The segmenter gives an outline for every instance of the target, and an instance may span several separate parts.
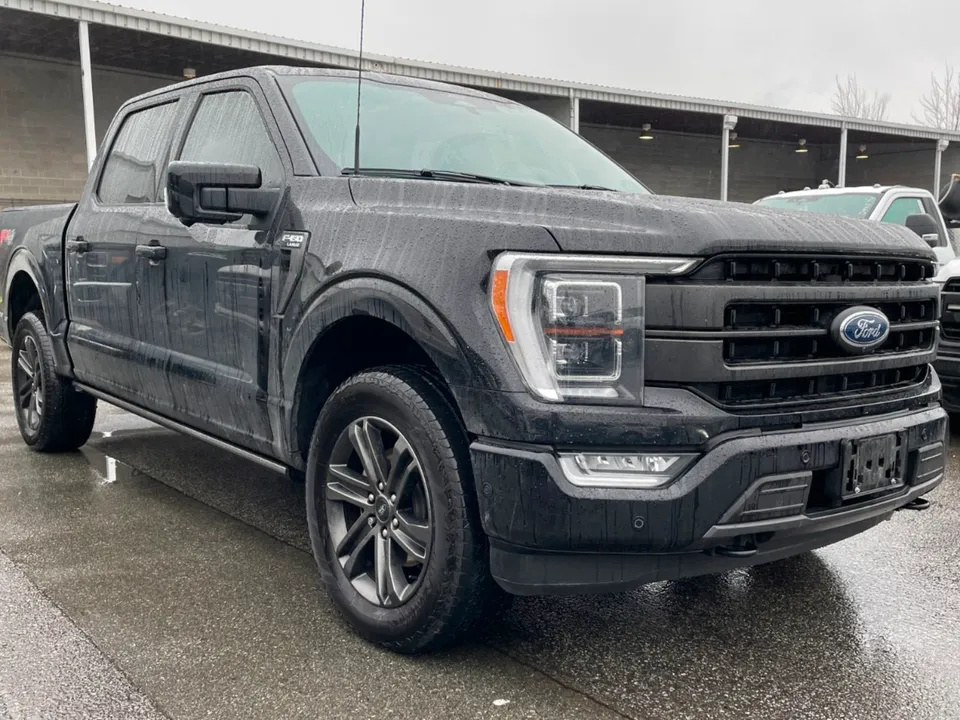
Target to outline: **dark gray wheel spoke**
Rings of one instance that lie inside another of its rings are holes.
[[[330,481],[336,482],[356,492],[365,496],[374,488],[374,484],[366,477],[344,465],[329,465],[328,470]]]
[[[375,556],[375,575],[378,599],[384,606],[392,606],[403,602],[410,587],[405,578],[393,550],[391,538],[378,535]]]
[[[33,358],[29,357],[28,353],[26,348],[20,350],[18,357],[18,367],[32,380],[34,377],[34,363]]]
[[[371,540],[375,538],[380,539],[376,527],[371,527],[367,526],[366,532],[361,532],[350,549],[346,560],[343,564],[343,569],[347,578],[353,580],[358,574],[358,566],[365,550],[370,544]],[[366,525],[365,519],[363,524]],[[349,537],[350,531],[347,532]]]
[[[363,508],[369,508],[372,504],[369,499],[369,495],[365,492],[358,492],[345,484],[340,482],[331,482],[328,480],[326,487],[326,496],[328,500],[343,502]]]
[[[412,557],[421,562],[426,559],[426,548],[430,538],[430,526],[407,518],[402,514],[398,512],[397,517],[399,523],[397,527],[393,529],[393,535],[399,545]]]
[[[387,472],[387,464],[384,455],[381,433],[367,418],[352,424],[350,432],[350,439],[361,460],[366,475],[375,483],[385,483]]]

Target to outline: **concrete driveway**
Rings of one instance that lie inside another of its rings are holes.
[[[951,444],[949,477],[926,512],[903,512],[867,533],[805,557],[728,575],[653,585],[628,594],[582,598],[519,600],[479,642],[445,654],[408,659],[378,650],[355,637],[340,620],[320,588],[306,535],[302,495],[281,477],[101,404],[96,436],[81,453],[46,457],[25,449],[15,426],[9,383],[9,352],[4,346],[0,358],[0,718],[549,718],[597,718],[928,719],[960,718],[960,488],[956,481],[958,440]]]

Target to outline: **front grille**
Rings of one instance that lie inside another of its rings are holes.
[[[830,326],[836,316],[850,307],[850,303],[794,303],[768,304],[734,303],[726,307],[724,330],[736,335],[724,341],[724,361],[732,363],[783,362],[810,361],[848,357],[847,353],[829,337]],[[936,303],[933,299],[904,302],[872,303],[868,305],[883,312],[891,322],[890,334],[885,343],[873,351],[873,355],[931,349],[934,343],[936,332]]]
[[[940,302],[932,261],[920,258],[819,255],[784,255],[752,253],[711,257],[687,275],[669,278],[649,278],[646,287],[646,382],[652,386],[685,387],[725,409],[737,412],[806,411],[828,406],[857,408],[870,398],[900,396],[930,380],[929,368],[936,356]],[[890,333],[882,345],[859,354],[833,338],[832,325],[841,313],[861,305],[881,311],[890,321]],[[956,286],[956,336],[960,340],[960,278]]]
[[[719,256],[706,263],[689,277],[698,281],[726,281],[760,283],[765,282],[816,282],[836,284],[851,283],[912,283],[921,282],[934,276],[934,265],[931,261],[915,259],[859,257],[855,256],[787,256],[759,255]]]
[[[807,377],[772,380],[701,384],[692,386],[696,391],[714,401],[727,406],[756,408],[773,404],[804,404],[813,401],[825,401],[875,391],[891,391],[909,387],[925,380],[928,370],[927,364],[901,368],[845,374],[833,374]]]

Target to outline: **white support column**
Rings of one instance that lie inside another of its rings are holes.
[[[723,119],[721,157],[721,182],[720,197],[721,201],[727,201],[728,197],[729,156],[730,133],[736,126],[739,117],[732,115],[725,115]]]
[[[935,175],[933,189],[933,194],[935,198],[939,200],[942,162],[942,153],[949,147],[949,140],[941,138],[937,142],[935,157]]]
[[[576,96],[575,91],[571,89],[570,92],[570,111],[569,128],[579,135],[580,130],[580,99]]]
[[[846,180],[848,141],[848,130],[845,122],[841,127],[838,176],[837,187],[845,187]]]
[[[92,81],[92,74],[89,37],[89,27],[87,22],[79,21],[79,35],[84,124],[88,170],[92,167],[96,157],[97,148]]]

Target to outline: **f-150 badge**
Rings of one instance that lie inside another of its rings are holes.
[[[280,249],[295,250],[300,249],[309,237],[309,232],[283,232],[277,244]]]

